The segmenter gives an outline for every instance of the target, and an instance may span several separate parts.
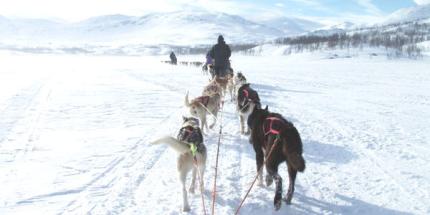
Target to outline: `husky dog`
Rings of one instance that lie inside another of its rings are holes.
[[[222,88],[220,84],[215,80],[217,79],[212,79],[207,86],[204,87],[202,94],[204,96],[212,96],[216,94],[222,94]]]
[[[253,112],[254,108],[261,108],[260,98],[259,98],[258,94],[255,90],[251,88],[249,82],[248,84],[244,84],[237,90],[237,94],[236,107],[239,114],[240,120],[240,128],[241,134],[248,134],[250,133],[249,126],[247,128],[245,132],[245,120],[247,120],[250,114]]]
[[[182,186],[183,207],[182,211],[190,211],[190,207],[188,201],[186,186],[186,178],[189,171],[192,170],[192,180],[189,188],[189,192],[194,193],[195,189],[196,174],[199,174],[200,181],[199,182],[201,191],[204,191],[203,182],[203,176],[204,174],[207,156],[207,150],[203,142],[203,137],[199,125],[199,120],[192,117],[183,117],[183,124],[176,139],[169,136],[167,136],[152,142],[152,144],[161,144],[163,143],[168,145],[178,153],[177,168]]]
[[[235,95],[235,90],[234,77],[234,73],[232,72],[230,73],[228,73],[226,77],[227,77],[227,87],[226,85],[227,91],[228,91],[230,95],[231,101],[234,101],[236,96]]]
[[[234,77],[233,81],[235,89],[235,90],[242,86],[243,85],[247,83],[247,79],[246,78],[243,74],[242,72],[238,72]]]
[[[214,121],[209,127],[209,128],[213,128],[217,120],[217,115],[220,107],[221,101],[221,95],[218,93],[211,96],[202,96],[192,99],[194,100],[189,101],[188,96],[188,91],[185,97],[185,106],[189,108],[191,115],[196,117],[200,119],[201,123],[201,129],[203,134],[204,132],[204,128],[208,129],[207,120],[206,115],[209,114],[213,116],[214,117]]]
[[[282,179],[278,173],[278,167],[282,162],[286,161],[288,169],[289,181],[288,193],[285,199],[286,203],[290,205],[293,195],[296,176],[298,171],[303,172],[305,168],[305,161],[302,155],[302,142],[299,133],[292,123],[288,121],[279,114],[269,112],[267,106],[263,109],[255,107],[252,113],[248,118],[247,124],[251,129],[251,133],[250,142],[253,146],[256,156],[257,169],[258,173],[259,184],[262,185],[262,169],[265,159],[266,175],[266,185],[269,186],[275,181],[276,186],[275,191],[274,206],[277,211],[281,206],[282,192]]]
[[[236,75],[232,74],[232,75],[229,80],[227,87],[232,99],[230,100],[234,101],[237,97],[237,92],[238,88],[247,83],[246,80],[245,76],[240,72],[239,71]]]
[[[227,87],[229,76],[230,75],[227,75],[223,77],[216,75],[213,80],[214,81],[221,87],[222,91],[222,95],[225,95],[226,93]]]

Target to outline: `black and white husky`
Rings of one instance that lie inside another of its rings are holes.
[[[176,139],[169,136],[167,136],[152,142],[152,144],[161,144],[163,143],[168,145],[178,153],[177,164],[177,169],[179,173],[179,178],[182,185],[183,206],[182,211],[190,211],[190,207],[188,201],[186,186],[186,179],[188,172],[192,170],[192,180],[189,188],[189,192],[194,193],[195,189],[196,174],[198,174],[200,179],[199,183],[201,191],[204,191],[203,182],[203,178],[207,156],[207,151],[203,141],[202,133],[199,127],[199,120],[192,117],[183,117],[183,124]]]
[[[237,91],[237,97],[236,102],[237,100],[236,108],[239,114],[240,120],[240,128],[241,134],[250,134],[250,130],[248,126],[245,132],[245,122],[248,118],[251,113],[253,112],[254,108],[261,108],[260,98],[259,98],[258,94],[255,90],[251,88],[249,83],[245,84],[242,84]]]
[[[241,72],[239,72],[235,74],[233,73],[228,73],[227,75],[228,81],[227,85],[227,89],[230,95],[231,101],[234,102],[237,97],[237,89],[241,86],[246,83],[246,79]]]

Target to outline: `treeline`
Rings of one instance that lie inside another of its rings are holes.
[[[324,49],[344,49],[370,47],[384,47],[387,51],[387,56],[394,57],[406,56],[412,58],[422,57],[421,50],[417,45],[417,43],[430,40],[430,24],[426,23],[412,22],[407,23],[397,24],[367,28],[361,28],[346,32],[339,32],[325,35],[321,34],[312,34],[300,36],[280,38],[273,41],[273,44],[290,46],[286,54],[290,54],[291,52],[314,51]]]
[[[209,51],[212,46],[213,45],[202,45],[200,46],[195,47],[183,46],[171,46],[171,49],[176,53],[183,55],[190,55],[201,54],[205,54]],[[249,43],[251,44],[229,44],[230,47],[232,52],[242,51],[251,49],[259,45],[257,44]]]

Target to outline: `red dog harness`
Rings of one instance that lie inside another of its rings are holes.
[[[279,136],[281,132],[282,125],[284,124],[284,121],[278,118],[274,117],[267,117],[263,123],[263,129],[264,135],[266,138],[269,134],[273,134],[278,136],[275,138],[279,138]],[[265,147],[267,147],[268,141],[265,137],[264,143],[263,141]],[[274,143],[277,143],[276,139]]]
[[[243,91],[245,95],[245,97],[249,99],[249,94],[248,90],[244,89],[243,90]]]
[[[185,131],[185,135],[184,139],[187,140],[188,140],[188,139],[194,131],[195,130],[188,128],[190,127],[187,127],[183,130]]]
[[[202,104],[206,107],[207,106],[209,102],[209,98],[211,97],[207,96],[201,96],[196,98],[195,97],[195,101],[196,101]]]
[[[281,119],[274,117],[270,117],[266,118],[263,124],[263,129],[265,137],[266,136],[269,134],[273,134],[277,135],[280,134],[280,128],[281,128],[283,123],[284,123]]]

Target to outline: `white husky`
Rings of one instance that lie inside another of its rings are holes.
[[[207,155],[206,147],[203,143],[203,137],[201,131],[199,127],[199,123],[198,119],[191,117],[184,117],[183,120],[184,120],[182,128],[180,130],[177,138],[166,136],[151,143],[154,144],[161,144],[163,143],[168,145],[178,153],[177,164],[177,169],[179,173],[179,178],[182,185],[183,206],[182,209],[184,211],[190,211],[190,207],[188,201],[186,186],[186,178],[189,171],[192,170],[192,179],[190,187],[188,192],[195,193],[195,188],[196,174],[198,174],[200,179],[199,183],[201,191],[205,190],[204,189],[203,184],[203,177],[206,163]]]

